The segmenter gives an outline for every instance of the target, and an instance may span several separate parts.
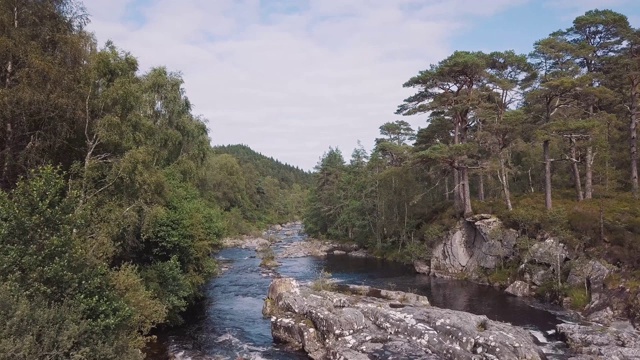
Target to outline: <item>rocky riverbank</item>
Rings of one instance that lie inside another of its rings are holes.
[[[231,248],[236,247],[238,248],[259,250],[270,246],[276,242],[282,241],[283,237],[298,236],[302,230],[302,226],[301,222],[289,222],[291,223],[271,225],[268,229],[258,236],[254,235],[242,235],[242,236],[226,238],[222,240],[222,248]]]
[[[501,287],[508,293],[517,296],[536,296],[550,300],[555,300],[568,309],[581,312],[586,316],[594,315],[589,320],[599,322],[610,322],[617,318],[626,318],[628,309],[624,301],[617,301],[610,296],[616,293],[616,289],[607,286],[607,279],[619,269],[601,259],[591,259],[572,251],[558,238],[548,237],[537,239],[519,237],[517,231],[505,227],[500,220],[493,216],[485,214],[480,214],[460,221],[434,248],[430,261],[415,261],[416,272],[429,274],[437,277],[466,279],[474,282]],[[612,315],[607,319],[602,317],[607,314]]]
[[[637,344],[640,344],[640,336],[627,319],[632,318],[630,304],[634,303],[625,287],[610,280],[620,270],[601,259],[588,258],[572,251],[559,238],[547,237],[537,239],[521,238],[515,230],[506,228],[499,219],[491,215],[481,214],[462,220],[436,246],[429,261],[414,261],[416,272],[447,278],[463,278],[474,282],[501,287],[509,294],[520,297],[536,296],[541,299],[557,301],[565,308],[584,321],[582,325],[565,324],[558,326],[558,333],[564,336],[572,352],[580,359],[610,358],[615,359],[640,359]],[[616,329],[615,324],[626,324],[625,330]]]
[[[262,313],[271,318],[272,335],[276,341],[284,342],[294,349],[303,349],[312,359],[350,359],[354,360],[375,358],[426,359],[543,359],[544,355],[526,330],[503,323],[490,320],[486,317],[463,312],[432,307],[425,297],[414,294],[376,289],[363,286],[344,286],[341,292],[320,290],[298,284],[294,279],[283,278],[272,281]]]
[[[230,248],[234,247],[246,249],[257,249],[270,246],[272,242],[262,237],[248,236],[242,236],[240,237],[230,238],[226,238],[222,240],[222,244],[223,248]]]

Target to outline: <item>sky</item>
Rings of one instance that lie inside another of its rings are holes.
[[[512,49],[520,53],[530,53],[534,42],[557,30],[569,27],[574,18],[591,9],[611,9],[627,15],[633,26],[640,27],[640,1],[636,0],[83,0],[92,21],[88,26],[101,45],[110,39],[122,50],[130,52],[138,59],[142,73],[159,65],[182,74],[187,96],[193,105],[193,112],[206,118],[212,144],[247,144],[256,151],[310,171],[329,147],[339,148],[347,159],[360,140],[367,151],[371,149],[382,123],[405,119],[416,129],[426,126],[426,116],[403,117],[394,114],[398,105],[415,90],[401,87],[406,80],[458,50],[500,51]]]

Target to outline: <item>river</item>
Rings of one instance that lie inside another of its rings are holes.
[[[252,249],[231,248],[220,251],[216,256],[226,271],[209,282],[205,287],[206,300],[189,314],[185,325],[163,335],[163,341],[173,353],[184,359],[202,360],[210,359],[309,359],[304,353],[286,351],[273,342],[270,330],[270,321],[262,316],[262,304],[274,274],[259,267],[260,260]],[[555,325],[562,321],[559,316],[538,304],[507,295],[497,289],[464,281],[446,280],[415,274],[411,266],[372,258],[357,258],[344,255],[330,255],[325,258],[308,257],[279,259],[281,266],[275,270],[281,275],[295,278],[303,282],[317,279],[322,270],[332,273],[332,278],[340,282],[365,285],[412,292],[427,296],[433,306],[487,315],[490,319],[502,321],[526,328],[540,341],[542,349],[550,359],[564,359],[564,345],[553,338]],[[273,247],[276,253],[292,243],[305,239],[302,235],[287,236],[285,231],[274,234],[284,239]]]

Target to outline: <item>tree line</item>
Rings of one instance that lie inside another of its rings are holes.
[[[640,229],[637,222],[638,176],[637,132],[640,88],[640,31],[631,27],[625,15],[609,10],[591,10],[576,18],[570,27],[555,32],[535,43],[531,54],[523,55],[510,51],[482,52],[456,51],[445,59],[418,73],[402,85],[416,91],[398,106],[395,114],[404,116],[419,115],[425,117],[427,126],[415,132],[404,119],[382,124],[373,152],[368,153],[362,148],[355,149],[348,164],[338,149],[330,149],[318,163],[305,218],[306,228],[312,235],[354,240],[387,253],[392,252],[406,259],[428,255],[430,245],[459,219],[480,212],[496,213],[524,234],[533,237],[546,233],[561,235],[578,250],[600,249],[615,263],[632,265],[636,259],[630,254],[637,253]]]
[[[161,66],[142,73],[134,56],[117,48],[111,41],[100,47],[91,33],[85,30],[89,18],[81,3],[71,0],[2,0],[0,8],[0,359],[139,359],[152,329],[160,324],[180,324],[182,312],[200,296],[200,286],[217,270],[212,255],[222,237],[257,230],[270,223],[287,221],[300,216],[308,173],[254,155],[244,158],[211,147],[205,119],[194,114],[180,75]]]

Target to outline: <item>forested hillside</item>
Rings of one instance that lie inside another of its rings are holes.
[[[243,167],[252,168],[263,176],[269,176],[278,180],[279,182],[288,186],[292,186],[295,184],[303,184],[307,185],[311,183],[312,178],[311,173],[305,171],[299,168],[283,163],[276,159],[264,155],[253,150],[246,145],[227,145],[214,147],[215,154],[229,154],[236,158]]]
[[[139,359],[150,329],[160,323],[179,324],[181,312],[198,297],[200,287],[217,269],[211,255],[223,236],[259,229],[268,223],[291,220],[299,216],[304,191],[304,175],[297,175],[284,165],[266,166],[263,160],[221,153],[211,148],[205,120],[193,114],[180,75],[161,67],[142,73],[134,56],[110,43],[99,47],[92,34],[83,30],[89,19],[80,3],[69,0],[47,1],[0,1],[0,232],[0,359]]]
[[[419,72],[402,85],[416,92],[397,107],[396,115],[423,116],[426,126],[416,131],[403,119],[383,124],[371,154],[357,148],[347,162],[339,149],[330,149],[318,164],[305,218],[306,229],[311,235],[354,240],[384,253],[406,260],[428,257],[433,244],[461,218],[476,213],[495,213],[526,238],[557,236],[579,253],[600,257],[629,270],[636,269],[640,255],[640,208],[638,204],[637,133],[640,90],[640,31],[630,26],[626,16],[609,10],[592,10],[576,18],[571,26],[535,43],[531,55],[521,55],[508,50],[489,53],[459,51]]]

